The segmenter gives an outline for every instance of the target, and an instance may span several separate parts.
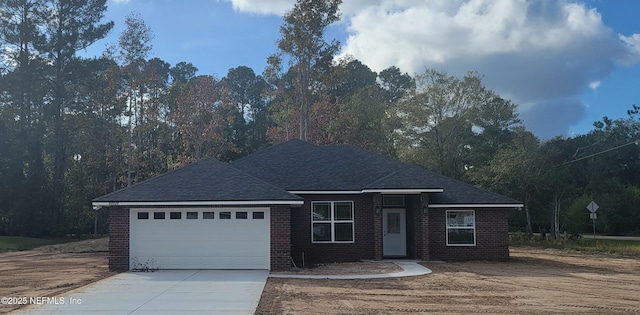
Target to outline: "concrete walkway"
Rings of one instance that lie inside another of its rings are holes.
[[[418,261],[408,260],[383,260],[382,262],[391,262],[397,265],[403,269],[403,271],[393,273],[381,274],[350,275],[307,275],[285,274],[270,274],[269,277],[276,278],[288,278],[311,279],[341,279],[345,280],[358,279],[374,279],[389,278],[404,277],[425,275],[433,272],[431,270],[419,264]]]
[[[122,273],[76,290],[62,294],[57,300],[45,305],[32,305],[19,310],[16,314],[138,314],[254,314],[266,282],[268,270],[162,270],[148,273],[132,272]]]

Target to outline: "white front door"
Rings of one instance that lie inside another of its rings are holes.
[[[406,256],[406,220],[405,209],[383,209],[383,256]]]

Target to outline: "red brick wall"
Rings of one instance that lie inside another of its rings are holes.
[[[212,206],[209,208],[239,208],[270,207],[271,239],[271,270],[277,270],[288,269],[291,265],[290,261],[291,249],[290,238],[290,206],[286,205],[253,205],[245,206],[240,205],[236,206]],[[129,233],[130,223],[129,218],[130,212],[128,207],[109,207],[109,268],[113,271],[125,271],[129,270]],[[136,209],[141,208],[179,208],[175,206],[155,206],[151,207],[135,207]],[[193,207],[194,208],[202,209],[207,207],[199,206]],[[178,207],[181,208],[191,208],[189,207]]]
[[[304,266],[318,263],[357,261],[363,259],[376,259],[375,247],[380,246],[381,253],[381,241],[377,246],[374,231],[378,225],[374,224],[375,213],[373,205],[373,198],[371,194],[341,195],[302,195],[305,199],[304,206],[292,209],[291,216],[292,235],[291,239],[292,247],[292,256],[298,268],[303,265],[302,257],[304,252]],[[355,243],[311,243],[311,201],[354,201],[354,213]]]
[[[271,236],[271,257],[271,270],[285,270],[291,268],[291,263],[290,259],[291,253],[291,226],[290,222],[291,216],[291,210],[290,206],[271,206],[270,216],[271,228],[270,226]],[[295,212],[298,209],[294,209]]]
[[[125,271],[129,270],[129,212],[129,208],[121,207],[111,207],[108,209],[109,219],[109,269],[112,271]]]
[[[373,227],[373,232],[374,240],[373,238],[374,246],[374,260],[381,260],[383,257],[383,253],[382,232],[383,234],[382,225],[382,197],[380,193],[374,193],[373,196],[374,218],[373,221],[374,222]],[[379,213],[375,213],[375,209],[379,209]]]
[[[505,260],[509,258],[508,224],[507,218],[508,208],[499,208],[491,209],[487,208],[467,209],[470,210],[475,210],[476,230],[476,246],[446,246],[446,209],[435,208],[430,208],[429,212],[430,230],[429,228],[430,259],[435,260],[454,261],[477,260]]]

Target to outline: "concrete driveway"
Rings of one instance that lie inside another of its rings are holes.
[[[18,311],[17,314],[181,314],[254,314],[269,273],[267,270],[164,270],[147,273],[134,272],[123,273],[97,282],[88,286],[63,294],[52,299],[43,301],[43,305],[31,305]]]

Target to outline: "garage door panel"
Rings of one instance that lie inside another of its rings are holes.
[[[270,269],[270,235],[269,212],[268,208],[251,209],[158,209],[132,209],[131,217],[130,256],[132,260],[132,269],[134,259],[141,263],[153,261],[155,265],[150,267],[157,267],[161,269]],[[264,213],[264,219],[253,219],[252,212],[257,211]],[[153,212],[165,212],[165,219],[154,219]],[[203,212],[215,212],[215,219],[204,219]],[[137,212],[149,212],[148,219],[138,219]],[[170,212],[181,212],[181,219],[170,219]],[[220,219],[220,212],[230,212],[232,219]],[[236,219],[236,212],[247,212],[247,219]],[[197,212],[197,219],[187,219],[187,212]]]

